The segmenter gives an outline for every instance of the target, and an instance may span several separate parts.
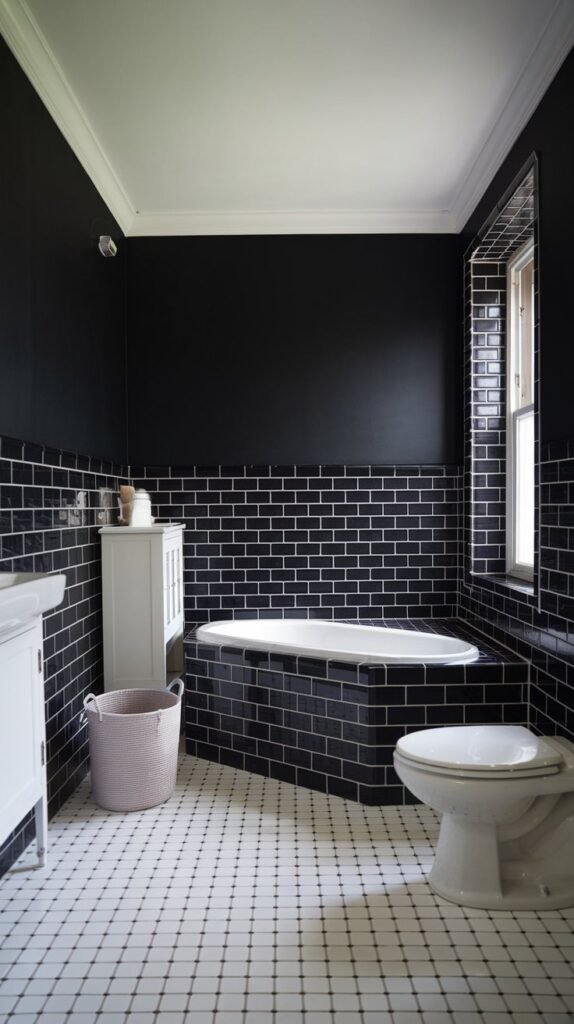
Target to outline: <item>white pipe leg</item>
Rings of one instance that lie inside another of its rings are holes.
[[[35,815],[36,839],[38,862],[38,868],[42,868],[46,866],[47,854],[47,838],[48,834],[47,815],[47,804],[45,798],[41,798],[35,805],[34,809]]]

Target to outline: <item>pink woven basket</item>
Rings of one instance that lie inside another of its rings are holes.
[[[114,691],[98,696],[89,693],[84,700],[89,729],[92,795],[97,804],[108,810],[127,812],[146,809],[166,801],[172,795],[176,780],[183,682],[177,678],[169,686],[177,686],[177,693],[170,690],[126,689]]]

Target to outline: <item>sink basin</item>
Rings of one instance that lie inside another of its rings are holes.
[[[39,616],[60,604],[63,599],[66,581],[65,574],[51,575],[43,573],[0,573],[0,634],[16,629],[35,617]]]

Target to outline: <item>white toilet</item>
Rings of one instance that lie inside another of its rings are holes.
[[[393,761],[398,776],[411,793],[442,815],[439,839],[428,883],[437,894],[460,905],[488,909],[559,909],[574,906],[574,743],[559,737],[539,737],[522,726],[493,725],[437,728],[415,732],[398,740]]]

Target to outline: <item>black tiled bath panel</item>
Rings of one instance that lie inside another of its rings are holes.
[[[186,637],[185,737],[187,753],[368,804],[401,804],[412,801],[391,766],[395,743],[404,733],[417,729],[443,725],[503,723],[527,724],[529,664],[459,620],[380,621],[369,620],[366,624],[438,632],[469,640],[479,648],[479,660],[467,665],[358,665],[295,655],[279,656],[261,651],[198,643],[194,627]]]

